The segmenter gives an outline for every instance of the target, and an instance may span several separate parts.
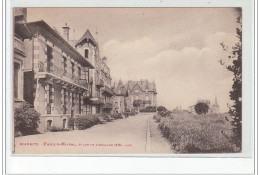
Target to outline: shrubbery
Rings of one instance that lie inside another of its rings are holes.
[[[209,113],[208,112],[209,107],[206,103],[200,102],[195,105],[195,110],[198,115]]]
[[[103,121],[110,122],[112,118],[110,118],[112,117],[108,115],[110,114],[95,114],[96,117],[100,119],[99,120],[102,122]]]
[[[165,111],[167,111],[167,109],[163,106],[158,106],[157,109],[158,112]]]
[[[156,106],[147,106],[146,108],[142,109],[140,109],[140,112],[156,112]]]
[[[240,150],[231,142],[232,132],[232,127],[230,123],[225,115],[215,114],[208,114],[202,117],[203,116],[194,115],[185,113],[183,114],[178,114],[174,115],[172,114],[168,117],[162,117],[159,115],[154,116],[154,119],[159,122],[159,127],[164,135],[170,142],[175,150],[181,153],[225,153],[236,152]]]
[[[51,126],[50,129],[51,132],[55,132],[64,131],[69,131],[69,129],[59,127]]]
[[[97,115],[88,115],[86,116],[82,116],[75,118],[75,125],[79,130],[83,130],[88,128],[99,123],[100,123],[100,121]]]
[[[113,113],[115,114],[110,114],[112,118],[117,119],[123,119],[123,117],[121,113]]]
[[[37,130],[38,126],[40,122],[40,114],[28,103],[24,102],[22,106],[18,108],[15,109],[14,117],[15,127],[15,133],[21,132],[22,135],[29,135],[36,134],[40,133]]]

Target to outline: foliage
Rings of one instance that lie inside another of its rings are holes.
[[[140,109],[140,112],[156,112],[156,106],[147,106],[146,108],[142,109]]]
[[[100,121],[97,115],[88,115],[86,116],[82,116],[75,118],[75,125],[79,130],[83,130],[88,128],[99,123],[100,123]]]
[[[209,113],[208,112],[209,107],[206,103],[200,102],[195,105],[195,110],[198,115]]]
[[[157,109],[158,112],[165,111],[167,111],[167,109],[163,106],[158,106]]]
[[[233,73],[233,82],[232,89],[230,92],[230,99],[235,103],[231,106],[229,106],[229,114],[235,117],[233,119],[232,121],[233,129],[233,136],[232,138],[234,143],[241,149],[242,131],[242,123],[241,125],[242,119],[242,16],[237,17],[237,24],[238,22],[239,26],[236,30],[237,37],[239,40],[232,48],[230,52],[229,48],[223,42],[221,43],[220,44],[225,52],[229,54],[228,55],[227,58],[219,60],[221,61],[219,62],[227,68],[227,69]],[[227,64],[226,62],[228,61],[232,61],[232,64]]]
[[[123,118],[122,114],[118,113],[113,113],[115,114],[110,114],[112,118],[117,119],[123,119]]]
[[[231,142],[232,131],[231,130],[232,127],[229,121],[226,120],[225,117],[232,118],[223,114],[207,114],[203,116],[188,114],[187,112],[182,114],[171,114],[170,117],[165,117],[155,116],[154,119],[160,122],[159,127],[161,130],[163,135],[169,140],[173,147],[177,152],[184,153],[223,153],[238,152],[239,150],[236,145]]]
[[[161,116],[158,114],[157,114],[153,116],[153,120],[154,118],[156,122],[160,122]]]
[[[40,122],[40,115],[29,103],[25,102],[21,106],[15,109],[14,117],[15,123],[15,133],[21,132],[22,135],[27,135],[36,134],[40,133],[37,130],[38,126]]]
[[[51,132],[55,132],[64,131],[69,131],[69,129],[59,127],[51,126],[50,129]]]

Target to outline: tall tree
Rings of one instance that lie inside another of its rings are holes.
[[[229,114],[233,116],[232,124],[233,126],[233,135],[232,139],[235,144],[241,149],[242,137],[242,84],[242,18],[240,15],[237,19],[237,23],[240,25],[236,29],[237,38],[239,39],[237,43],[230,49],[223,42],[221,43],[220,44],[224,51],[226,51],[228,54],[227,58],[221,59],[220,62],[222,65],[226,66],[227,69],[233,73],[233,82],[232,89],[230,92],[230,99],[235,103],[231,106],[229,106]],[[226,62],[227,60],[233,62],[227,66]]]

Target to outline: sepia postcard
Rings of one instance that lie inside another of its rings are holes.
[[[16,7],[11,9],[13,15],[12,88],[13,92],[12,145],[12,154],[17,155],[37,155],[80,154],[84,155],[99,154],[119,155],[145,154],[164,155],[223,154],[227,153],[238,154],[243,152],[242,127],[242,74],[242,7],[216,8],[70,8]]]

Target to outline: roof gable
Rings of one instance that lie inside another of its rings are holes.
[[[88,28],[87,30],[80,39],[76,42],[75,47],[81,43],[83,42],[90,43],[94,46],[98,45],[97,44],[94,38]]]

